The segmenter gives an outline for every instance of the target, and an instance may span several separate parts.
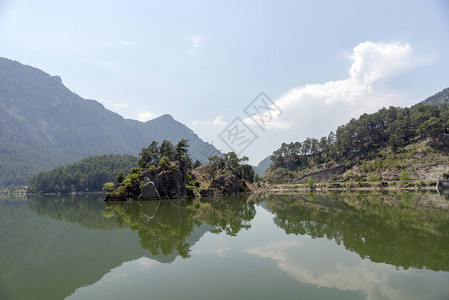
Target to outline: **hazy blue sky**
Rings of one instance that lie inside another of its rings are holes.
[[[449,1],[220,1],[120,1],[0,0],[0,55],[41,69],[53,75],[61,76],[65,85],[80,96],[97,100],[126,118],[145,120],[168,113],[191,128],[205,140],[211,142],[224,152],[230,151],[218,136],[237,116],[250,125],[258,138],[242,152],[255,163],[270,154],[284,142],[303,140],[306,136],[319,137],[364,112],[373,112],[385,105],[409,106],[449,85]],[[263,128],[253,125],[243,110],[262,90],[273,99],[282,112],[267,120]]]

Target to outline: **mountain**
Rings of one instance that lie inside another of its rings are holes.
[[[107,109],[95,100],[84,99],[71,91],[65,86],[59,76],[52,76],[38,69],[4,58],[0,58],[0,187],[15,184],[26,184],[30,176],[59,165],[70,163],[91,155],[110,154],[128,154],[137,155],[143,147],[147,146],[154,140],[161,142],[165,139],[175,143],[184,138],[189,140],[189,152],[194,160],[207,161],[207,157],[201,154],[202,150],[211,145],[201,140],[193,131],[183,124],[175,120],[168,114],[144,123],[134,120],[127,119]]]
[[[259,162],[259,164],[253,168],[255,172],[255,173],[262,177],[263,177],[266,171],[271,165],[272,164],[271,155]]]
[[[279,149],[274,151],[271,157],[274,163],[265,174],[265,178],[274,182],[304,182],[310,177],[316,182],[341,181],[350,185],[354,182],[377,181],[418,180],[431,182],[449,176],[449,164],[447,157],[449,150],[449,105],[440,105],[447,102],[449,89],[445,89],[433,96],[409,108],[391,107],[381,109],[375,113],[362,115],[357,119],[353,119],[348,123],[337,128],[335,133],[331,132],[327,137],[315,138],[308,138],[301,142],[283,143]]]
[[[448,104],[449,102],[449,88],[447,88],[443,90],[430,97],[429,97],[421,102],[422,103],[428,105],[435,105]]]

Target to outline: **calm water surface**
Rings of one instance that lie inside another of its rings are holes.
[[[381,194],[342,193],[321,195],[316,194],[272,195],[213,199],[103,204],[100,195],[20,198],[0,196],[0,299],[297,299],[449,299],[449,200],[437,194],[396,193]]]

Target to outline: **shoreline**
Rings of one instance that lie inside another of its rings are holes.
[[[438,184],[421,186],[399,183],[401,182],[390,181],[392,182],[384,182],[387,184],[380,186],[380,182],[367,183],[372,186],[354,186],[359,183],[351,183],[351,186],[343,186],[347,183],[332,183],[340,186],[329,186],[329,183],[317,183],[314,187],[310,187],[305,184],[298,183],[296,184],[271,184],[265,183],[257,184],[252,184],[253,188],[252,193],[258,193],[271,192],[275,193],[296,191],[301,192],[315,192],[338,191],[434,191],[440,193],[445,189],[438,188]],[[69,195],[107,194],[105,191],[77,192],[67,193],[42,193],[6,192],[0,190],[0,195],[10,195],[33,196],[46,196]],[[201,197],[192,197],[196,199]]]
[[[387,181],[383,182],[345,182],[323,183],[316,183],[311,187],[303,183],[288,183],[270,184],[268,183],[254,184],[255,192],[289,192],[293,191],[310,192],[342,191],[434,191],[439,193],[449,189],[440,183],[445,181],[432,182],[428,182],[420,184],[416,182]]]

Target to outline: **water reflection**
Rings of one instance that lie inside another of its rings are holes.
[[[449,239],[449,211],[448,202],[442,197],[433,194],[420,195],[415,193],[373,194],[334,194],[284,195],[268,196],[263,199],[267,208],[275,214],[274,223],[281,228],[288,234],[308,235],[314,238],[326,237],[333,240],[338,244],[343,244],[346,249],[358,253],[363,258],[368,258],[375,262],[385,263],[406,269],[410,268],[429,269],[436,271],[449,271],[449,252],[447,248]]]
[[[128,230],[119,229],[111,230],[103,229],[116,227],[115,220],[104,220],[102,214],[104,207],[95,200],[99,196],[79,197],[63,196],[65,197],[36,198],[17,198],[7,199],[0,196],[0,264],[2,272],[0,274],[0,299],[62,299],[72,293],[76,288],[96,282],[106,273],[124,262],[142,257],[145,253],[139,245],[136,235]]]
[[[84,195],[59,195],[31,196],[27,197],[29,208],[37,213],[38,215],[51,217],[57,220],[77,224],[83,227],[93,229],[112,229],[117,228],[117,224],[113,218],[104,218],[104,212],[105,206],[103,202],[104,196],[103,194],[88,194]]]
[[[200,239],[206,230],[215,233],[226,232],[226,234],[235,236],[242,229],[247,229],[251,228],[250,221],[254,218],[256,210],[253,202],[246,203],[246,197],[226,197],[217,199],[209,198],[190,200],[177,200],[134,202],[126,203],[122,202],[108,203],[104,215],[108,217],[115,217],[119,227],[128,226],[132,231],[137,231],[142,248],[149,250],[154,255],[169,255],[174,252],[178,253],[182,258],[189,258],[191,246]],[[195,242],[186,242],[190,239]]]
[[[274,195],[245,197],[211,198],[188,200],[121,203],[101,203],[101,195],[16,198],[0,198],[0,299],[61,299],[73,293],[81,299],[106,299],[103,287],[121,289],[126,286],[130,298],[143,298],[157,290],[162,298],[198,298],[198,291],[208,292],[208,298],[217,298],[217,290],[223,291],[223,297],[239,299],[255,294],[259,298],[294,298],[301,293],[306,298],[365,298],[379,299],[438,298],[429,292],[441,293],[449,274],[449,200],[437,194],[421,195],[410,193],[376,194],[334,194]],[[161,286],[166,282],[185,287],[168,291]],[[95,297],[84,297],[80,290],[96,292]],[[229,292],[229,286],[239,287]],[[130,278],[119,277],[126,273]],[[167,297],[172,292],[174,297]]]

